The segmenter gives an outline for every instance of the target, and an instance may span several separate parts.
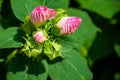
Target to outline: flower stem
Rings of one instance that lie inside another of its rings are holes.
[[[7,59],[4,64],[5,64],[5,65],[9,63],[10,60],[14,57],[17,52],[17,49],[16,49],[9,55],[8,55]]]

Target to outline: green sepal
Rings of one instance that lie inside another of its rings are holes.
[[[31,57],[32,57],[36,58],[38,55],[42,53],[42,49],[32,49],[31,52]]]
[[[24,24],[21,26],[22,28],[26,33],[26,34],[30,34],[34,31],[37,30],[35,26],[31,23],[30,18],[29,16],[26,16]]]
[[[43,26],[45,26],[44,29],[45,31],[49,33],[50,32],[52,31],[49,31],[53,29],[53,24],[54,24],[53,20],[48,20],[50,21],[46,22],[47,23]]]
[[[53,42],[46,42],[44,49],[44,54],[46,54],[49,58],[51,60],[55,59],[56,57],[61,56],[60,49],[61,51],[61,45]]]
[[[60,51],[62,47],[61,45],[53,42],[51,42],[52,45],[55,50],[56,51]]]
[[[57,15],[62,15],[60,14],[67,15],[66,11],[63,9],[57,9],[56,12],[57,10]]]
[[[56,25],[54,25],[53,31],[54,33],[53,34],[57,36],[61,35],[60,34],[61,28]]]
[[[68,16],[65,10],[63,9],[57,9],[56,12],[57,10],[57,15],[54,19],[55,24],[56,23],[61,19],[64,17]]]
[[[29,57],[34,57],[35,58],[42,53],[42,45],[43,47],[42,43],[41,45],[36,43],[32,41],[27,41],[29,40],[25,39],[26,40],[26,44],[25,42],[23,49],[22,48],[22,52],[25,52],[23,53]]]

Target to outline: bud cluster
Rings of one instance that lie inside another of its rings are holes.
[[[26,55],[29,55],[29,57],[35,57],[42,53],[46,54],[51,60],[52,60],[58,56],[61,56],[60,52],[62,47],[60,42],[61,42],[60,40],[61,36],[68,35],[74,33],[78,28],[82,21],[82,19],[78,17],[74,16],[67,16],[66,12],[63,10],[62,9],[56,10],[48,8],[45,6],[39,6],[37,7],[32,11],[28,20],[29,20],[24,23],[24,27],[23,27],[26,32],[27,36],[27,38],[25,38],[26,42],[25,46],[24,44],[23,53],[24,51]],[[28,31],[26,30],[29,30],[30,33],[29,34],[27,33]],[[26,29],[26,27],[30,28],[30,29]]]

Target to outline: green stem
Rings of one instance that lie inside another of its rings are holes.
[[[7,59],[4,64],[5,64],[5,65],[9,63],[10,60],[14,57],[17,52],[17,49],[15,49],[7,58]]]

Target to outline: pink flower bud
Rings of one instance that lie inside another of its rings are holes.
[[[30,19],[33,24],[37,27],[39,26],[46,21],[54,18],[56,15],[57,14],[55,10],[54,9],[50,9],[45,6],[39,6],[37,7],[31,12]]]
[[[76,31],[76,30],[79,26],[82,21],[82,19],[77,17],[63,17],[57,24],[57,26],[61,28],[60,34],[70,34]]]
[[[38,31],[40,32],[36,32],[33,36],[36,42],[41,43],[45,41],[47,39],[43,32],[44,31]]]

